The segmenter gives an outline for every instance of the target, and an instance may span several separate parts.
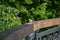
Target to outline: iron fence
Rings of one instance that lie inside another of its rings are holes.
[[[45,31],[39,32],[40,31],[36,31],[35,33],[30,34],[27,38],[27,40],[60,40],[60,27],[56,27],[49,29]]]

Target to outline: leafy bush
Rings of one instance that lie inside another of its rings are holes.
[[[6,7],[2,5],[0,5],[0,31],[4,31],[10,28],[12,28],[16,26],[21,25],[21,22],[18,16],[17,15],[19,12],[17,9],[9,7]]]
[[[37,21],[37,20],[51,19],[52,18],[60,17],[60,0],[0,0],[0,6],[5,5],[6,6],[0,7],[0,10],[2,10],[0,14],[3,14],[4,16],[1,15],[1,18],[3,18],[3,20],[1,19],[2,22],[0,22],[0,24],[2,24],[5,25],[4,27],[3,26],[1,27],[4,31],[6,28],[9,29],[9,27],[5,27],[8,23],[5,22],[4,20],[7,20],[6,18],[8,18],[8,20],[10,20],[10,21],[8,21],[10,26],[11,25],[10,23],[13,23],[13,25],[12,26],[14,26],[15,25],[18,26],[20,23],[21,22],[21,24],[23,24],[26,23],[32,20],[32,21]],[[14,19],[17,19],[14,21]],[[9,17],[6,16],[8,15]],[[10,22],[11,20],[12,22]],[[5,22],[5,24],[3,22]],[[15,22],[16,24],[14,24]],[[19,22],[19,21],[21,21]],[[5,25],[5,24],[7,24]],[[7,7],[8,6],[8,7]],[[4,19],[5,18],[5,19]],[[12,20],[11,19],[12,19]],[[17,23],[16,22],[17,22]],[[17,25],[16,24],[17,24]]]

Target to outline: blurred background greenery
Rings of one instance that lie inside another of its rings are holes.
[[[10,28],[13,28],[20,25],[27,23],[31,21],[35,21],[42,20],[55,18],[60,17],[60,0],[0,0],[0,32],[3,31],[4,31]]]

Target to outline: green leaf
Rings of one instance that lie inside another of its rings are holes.
[[[8,0],[10,3],[14,3],[16,0]]]
[[[30,4],[34,3],[31,1],[33,0],[25,0],[25,3]]]

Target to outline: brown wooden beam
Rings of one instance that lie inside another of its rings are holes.
[[[59,25],[60,23],[60,18],[55,18],[57,19],[51,19],[38,21],[33,22],[34,26],[34,31],[35,31],[41,28],[50,27],[55,25]]]

